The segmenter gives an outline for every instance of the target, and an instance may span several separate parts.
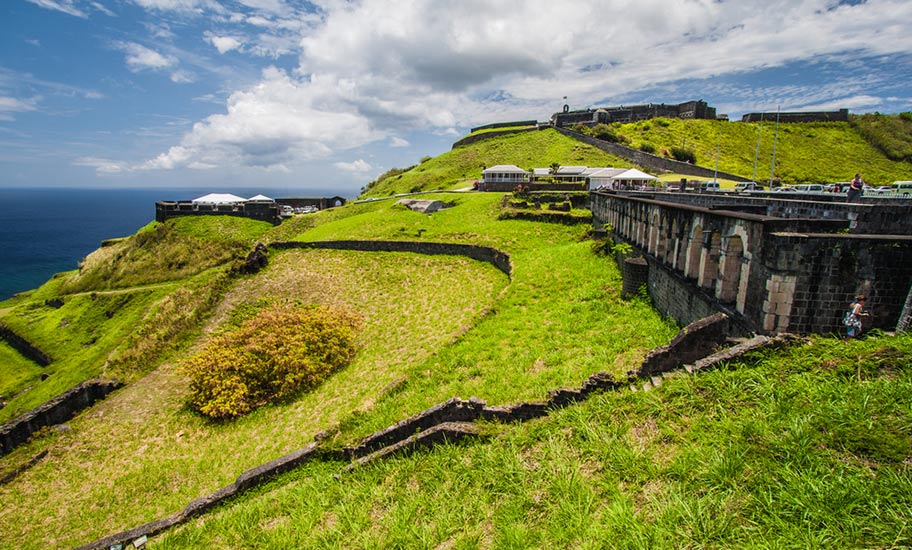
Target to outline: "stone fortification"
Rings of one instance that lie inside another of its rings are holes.
[[[871,317],[865,318],[866,328],[894,329],[900,322],[912,281],[912,200],[864,204],[817,201],[813,199],[767,199],[713,194],[596,192],[591,200],[595,228],[610,228],[614,239],[630,244],[648,263],[647,287],[657,309],[684,324],[718,310],[727,313],[753,331],[765,334],[791,333],[842,333],[841,319],[854,294],[867,294]]]

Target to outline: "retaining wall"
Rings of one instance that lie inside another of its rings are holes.
[[[39,406],[0,426],[0,457],[10,452],[16,447],[24,443],[36,432],[44,427],[59,424],[65,422],[73,417],[78,413],[122,386],[122,382],[115,380],[89,380],[78,385]]]
[[[48,366],[52,361],[51,357],[36,346],[17,334],[5,324],[0,323],[0,339],[4,340],[12,347],[22,355],[41,366]]]
[[[276,249],[292,249],[296,248],[349,250],[369,252],[402,252],[432,255],[458,255],[467,257],[492,264],[508,276],[512,276],[512,265],[510,255],[504,252],[491,247],[473,245],[412,241],[371,241],[341,240],[335,241],[303,242],[299,241],[283,241],[271,243],[268,247]]]

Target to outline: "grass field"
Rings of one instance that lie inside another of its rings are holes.
[[[232,311],[276,300],[321,303],[351,309],[366,319],[357,358],[318,389],[295,400],[262,408],[232,423],[205,421],[185,406],[186,382],[172,360],[146,375],[69,424],[69,431],[54,431],[3,458],[3,467],[12,468],[47,448],[49,456],[8,485],[0,486],[0,548],[74,546],[182,509],[189,501],[231,482],[240,472],[303,446],[319,431],[328,430],[333,446],[354,443],[361,437],[448,398],[477,396],[493,404],[545,398],[548,389],[578,384],[595,371],[610,370],[621,376],[651,348],[668,342],[678,328],[662,319],[643,301],[618,301],[619,274],[612,260],[593,254],[581,228],[495,218],[502,197],[496,194],[441,196],[457,205],[428,218],[383,200],[329,213],[298,237],[307,240],[339,238],[404,238],[420,226],[425,240],[490,244],[510,253],[515,267],[512,281],[491,265],[462,258],[335,251],[295,250],[271,254],[268,268],[256,276],[238,279],[214,311],[202,333],[209,334],[231,318]]]
[[[846,343],[822,338],[782,351],[766,352],[722,370],[673,378],[649,392],[611,391],[528,424],[492,427],[487,438],[383,460],[338,477],[342,464],[314,462],[199,520],[166,534],[154,548],[486,548],[905,548],[912,544],[912,470],[912,414],[908,398],[912,389],[912,338],[907,336]]]
[[[482,141],[423,162],[414,169],[376,184],[368,193],[372,200],[289,220],[277,227],[221,218],[187,218],[147,228],[88,257],[81,268],[0,305],[2,320],[55,356],[49,380],[34,384],[41,371],[29,366],[1,391],[20,392],[6,416],[91,375],[118,374],[131,383],[60,429],[50,429],[0,460],[0,478],[46,450],[48,455],[0,489],[0,549],[72,547],[164,516],[233,481],[243,471],[305,446],[321,431],[330,447],[343,446],[451,397],[478,397],[493,405],[543,399],[552,388],[577,385],[599,370],[621,377],[651,349],[667,343],[680,328],[656,313],[644,299],[620,300],[620,275],[613,259],[595,254],[584,227],[500,218],[502,194],[451,193],[425,195],[453,205],[430,216],[409,211],[387,196],[416,189],[457,189],[478,176],[481,164],[510,163],[525,167],[551,164],[625,165],[620,161],[549,130]],[[151,542],[151,548],[715,548],[900,547],[912,544],[912,428],[912,337],[876,334],[850,343],[820,337],[784,350],[761,352],[726,369],[670,379],[651,392],[609,392],[527,424],[484,426],[485,438],[375,463],[340,476],[342,463],[315,461]],[[355,359],[315,390],[228,422],[212,422],[191,411],[179,359],[237,316],[276,301],[329,305],[355,312],[365,320]],[[415,240],[486,245],[511,254],[512,277],[487,264],[459,257],[301,249],[269,252],[269,266],[254,276],[229,276],[229,266],[256,241]]]

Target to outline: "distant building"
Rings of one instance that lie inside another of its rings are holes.
[[[671,105],[667,104],[652,104],[593,108],[584,110],[571,111],[566,104],[562,112],[553,114],[551,118],[552,126],[563,127],[581,124],[590,126],[602,123],[607,124],[616,122],[625,123],[662,117],[667,118],[696,119],[716,119],[716,109],[702,100]]]
[[[347,200],[341,196],[317,198],[293,198],[273,199],[260,194],[248,199],[231,194],[212,193],[191,200],[173,201],[156,201],[156,221],[163,222],[171,218],[183,216],[214,215],[225,215],[242,217],[279,224],[284,217],[299,211],[314,211],[344,205]]]
[[[518,185],[529,182],[530,177],[530,173],[514,165],[497,165],[490,168],[485,168],[482,172],[482,179],[485,184],[499,184],[506,183]]]

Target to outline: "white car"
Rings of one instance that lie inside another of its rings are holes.
[[[775,188],[770,192],[779,193],[787,193],[785,192],[793,193],[798,191],[795,188],[786,186],[783,186]]]

